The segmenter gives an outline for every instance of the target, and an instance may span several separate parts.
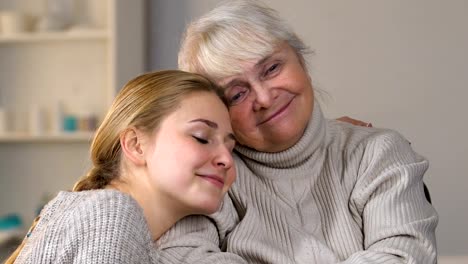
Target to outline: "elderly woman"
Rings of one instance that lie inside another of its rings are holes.
[[[437,213],[424,196],[423,176],[428,167],[428,161],[413,151],[408,141],[395,131],[355,126],[334,120],[326,120],[317,101],[304,57],[308,49],[298,37],[272,9],[254,1],[228,1],[189,25],[179,55],[180,69],[205,75],[224,88],[224,94],[228,102],[232,126],[238,143],[235,156],[237,179],[219,211],[209,217],[198,216],[183,219],[159,241],[161,261],[169,263],[426,263],[437,263],[435,231],[438,220]]]

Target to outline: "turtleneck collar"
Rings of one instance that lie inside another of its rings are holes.
[[[240,145],[236,146],[236,151],[245,163],[249,167],[255,171],[261,167],[262,172],[257,170],[257,173],[263,174],[267,173],[268,168],[273,169],[285,169],[298,168],[311,159],[316,159],[324,155],[319,155],[318,151],[325,140],[326,122],[318,102],[315,100],[313,111],[310,119],[302,137],[295,145],[283,151],[274,153],[260,152],[250,148]]]

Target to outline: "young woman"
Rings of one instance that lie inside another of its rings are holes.
[[[220,98],[218,88],[205,78],[195,74],[172,70],[144,74],[130,81],[119,93],[96,134],[91,147],[91,156],[93,167],[85,177],[76,183],[72,191],[62,191],[45,206],[21,245],[6,263],[156,263],[159,255],[153,242],[180,219],[191,214],[210,214],[217,210],[225,194],[235,179],[232,154],[235,142],[226,107]]]

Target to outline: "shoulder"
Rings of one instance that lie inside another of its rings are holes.
[[[147,256],[152,243],[150,232],[144,216],[143,211],[136,201],[128,195],[115,190],[99,190],[79,193],[81,196],[80,203],[76,205],[70,221],[68,225],[69,230],[76,230],[74,240],[70,243],[81,252],[88,252],[87,255],[99,257],[99,260],[106,258],[105,252],[112,253],[112,258],[121,259],[125,259],[137,257],[139,255]]]
[[[62,263],[69,263],[80,259],[88,263],[114,263],[114,260],[129,260],[137,257],[146,258],[152,242],[142,211],[136,202],[129,196],[117,191],[109,190],[94,190],[79,192],[61,192],[51,201],[47,205],[41,213],[41,219],[29,238],[24,250],[24,257],[31,258],[43,253],[46,247],[48,257]],[[69,250],[59,250],[65,248]]]
[[[363,151],[368,150],[380,151],[393,149],[407,152],[413,152],[410,142],[399,132],[391,129],[379,128],[373,128],[357,126],[334,120],[328,120],[327,127],[328,136],[327,141],[331,144],[336,144],[337,142],[343,144],[343,148],[347,149],[362,148]]]
[[[61,210],[66,215],[72,216],[73,215],[81,216],[98,215],[108,215],[110,211],[112,214],[123,214],[123,212],[129,212],[142,213],[137,202],[130,196],[119,191],[113,190],[88,190],[90,191],[70,192],[60,192],[55,199],[48,204],[45,209],[52,211]]]
[[[136,201],[128,195],[115,190],[90,190],[92,191],[70,192],[61,192],[46,211],[43,220],[53,227],[54,223],[61,224],[67,237],[76,237],[71,243],[79,247],[93,244],[100,249],[104,246],[99,244],[104,241],[108,241],[116,242],[124,246],[127,240],[140,245],[146,244],[151,240],[148,226],[144,217],[143,211]],[[47,213],[51,213],[50,221],[47,220]]]
[[[98,190],[96,191],[86,191],[80,193],[81,199],[80,204],[77,204],[75,211],[75,215],[83,220],[87,219],[90,221],[89,225],[117,226],[123,228],[128,228],[131,230],[138,228],[147,229],[147,227],[142,208],[138,204],[131,196],[116,190]]]
[[[400,133],[394,130],[388,129],[360,127],[337,121],[330,120],[327,125],[328,133],[328,137],[327,142],[330,155],[336,157],[344,157],[346,161],[346,166],[355,168],[358,175],[364,175],[368,174],[376,177],[380,173],[394,169],[398,170],[409,169],[412,171],[426,170],[428,166],[428,160],[413,150],[410,142]]]
[[[122,192],[115,190],[97,190],[99,191],[82,192],[83,197],[82,198],[84,206],[89,205],[89,206],[98,207],[102,209],[110,210],[114,210],[118,215],[123,210],[129,210],[138,213],[143,213],[137,202],[130,196]]]
[[[391,181],[395,186],[398,182],[421,181],[425,172],[429,166],[429,161],[413,149],[410,142],[399,132],[391,129],[371,128],[355,126],[337,121],[331,121],[327,124],[331,132],[333,144],[342,144],[341,153],[345,158],[347,167],[352,168],[356,173],[355,186],[358,190],[357,186],[372,189],[386,182],[388,185]]]
[[[41,213],[41,221],[45,222],[59,220],[64,220],[65,217],[71,220],[74,218],[82,220],[93,217],[114,217],[123,215],[131,212],[137,217],[142,214],[142,211],[135,200],[129,196],[121,192],[113,190],[91,190],[87,191],[74,192],[64,191],[59,192],[58,195],[45,206]]]

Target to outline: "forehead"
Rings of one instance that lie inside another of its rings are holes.
[[[264,43],[266,42],[247,38],[236,38],[229,41],[222,41],[223,45],[212,43],[212,45],[203,45],[200,49],[198,59],[198,64],[201,65],[202,74],[209,76],[211,79],[215,80],[239,73],[243,70],[241,66],[242,62],[254,61],[258,60],[272,53],[275,48],[278,44],[274,42]]]
[[[180,122],[181,124],[186,123],[192,120],[201,118],[209,120],[217,123],[220,127],[222,126],[226,129],[230,129],[229,115],[227,108],[219,97],[213,92],[195,92],[182,99],[179,106],[168,118],[172,119],[176,122]]]
[[[238,64],[239,69],[237,72],[233,72],[229,75],[225,75],[224,77],[217,79],[216,83],[224,88],[230,82],[235,80],[246,76],[250,74],[257,74],[262,72],[264,66],[274,60],[279,59],[285,58],[289,56],[296,56],[293,50],[288,44],[284,43],[284,44],[279,45],[270,53],[262,57],[244,61],[239,61]]]

